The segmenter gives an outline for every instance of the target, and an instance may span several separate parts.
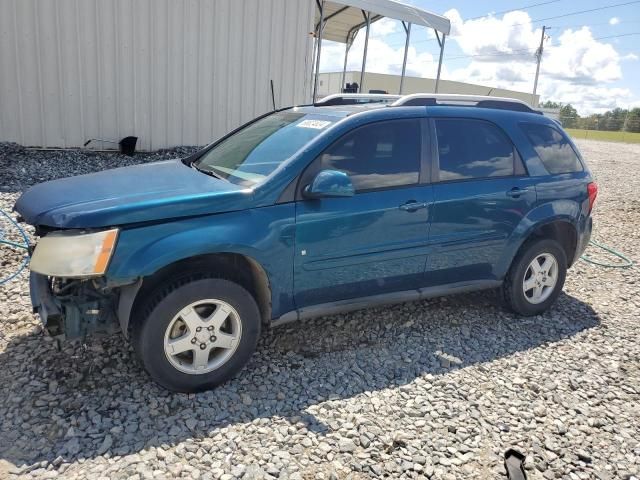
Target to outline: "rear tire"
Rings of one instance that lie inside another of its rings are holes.
[[[141,310],[141,321],[134,323],[131,328],[131,336],[134,349],[145,369],[156,382],[169,390],[187,393],[202,391],[213,388],[235,376],[245,365],[255,350],[260,333],[261,321],[259,309],[252,295],[239,285],[224,279],[195,277],[164,284],[151,295]]]
[[[505,303],[512,311],[524,316],[531,316],[539,314],[545,311],[556,301],[562,290],[565,281],[567,268],[567,259],[564,250],[560,244],[554,240],[548,239],[538,239],[525,244],[514,260],[502,286],[502,292]]]

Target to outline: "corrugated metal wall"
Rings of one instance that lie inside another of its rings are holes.
[[[141,150],[180,145],[202,145],[271,108],[270,79],[274,80],[276,105],[283,106],[306,102],[310,97],[311,58],[314,0],[0,0],[0,141],[13,141],[27,146],[76,147],[93,137],[116,139],[129,135],[138,136]]]

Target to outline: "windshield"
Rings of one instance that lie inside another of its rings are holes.
[[[243,186],[252,186],[261,181],[298,150],[337,120],[335,117],[290,111],[275,113],[256,121],[223,141],[202,156],[193,164],[197,168]]]

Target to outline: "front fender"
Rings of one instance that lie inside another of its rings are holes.
[[[510,237],[500,261],[496,269],[496,276],[501,279],[506,275],[515,256],[520,248],[536,229],[544,225],[559,221],[566,222],[577,228],[581,213],[581,208],[579,203],[572,200],[563,199],[544,203],[531,210],[519,223]]]
[[[108,281],[116,283],[129,279],[149,276],[167,265],[199,255],[222,253],[235,253],[249,257],[261,265],[267,274],[272,290],[272,306],[274,316],[282,309],[292,309],[292,295],[293,285],[291,268],[294,236],[294,204],[285,204],[267,207],[186,219],[178,219],[164,223],[121,230],[117,246],[106,275]]]

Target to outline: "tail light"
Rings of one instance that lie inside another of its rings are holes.
[[[589,201],[589,214],[592,210],[597,196],[598,191],[598,187],[597,183],[593,182],[592,182],[587,185],[587,190]]]

